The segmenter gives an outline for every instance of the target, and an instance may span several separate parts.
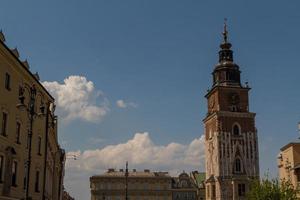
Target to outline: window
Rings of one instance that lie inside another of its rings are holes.
[[[2,117],[2,128],[1,133],[3,136],[7,136],[7,120],[8,116],[7,113],[3,112]]]
[[[27,178],[27,165],[25,162],[24,169],[24,173],[23,186],[24,191],[26,188],[27,180],[26,176]]]
[[[229,159],[230,155],[230,148],[228,144],[227,146],[227,156]]]
[[[212,185],[212,197],[215,198],[216,196],[216,186],[214,185]]]
[[[12,168],[12,186],[15,186],[16,188],[17,184],[17,161],[13,161]]]
[[[7,72],[5,75],[5,88],[8,90],[10,90],[10,76]]]
[[[234,125],[233,130],[233,134],[236,136],[240,135],[240,129],[238,125]]]
[[[241,172],[241,162],[239,158],[238,157],[235,161],[235,172]]]
[[[232,105],[231,108],[232,113],[233,112],[237,112],[238,110],[236,105]]]
[[[29,142],[30,144],[29,136],[27,135],[26,149],[28,149],[30,145]]]
[[[208,184],[207,189],[207,197],[210,197],[210,186]]]
[[[41,137],[38,137],[38,155],[41,155],[41,141],[42,141]]]
[[[297,178],[297,182],[300,182],[300,169],[296,169],[295,172]]]
[[[252,142],[250,140],[250,154],[251,160],[253,157],[253,151],[252,146]]]
[[[0,182],[3,182],[3,178],[4,164],[4,156],[2,155],[0,155]]]
[[[21,125],[18,121],[16,124],[16,143],[19,144],[20,144],[20,137]]]
[[[238,196],[245,196],[245,192],[246,194],[245,189],[245,184],[238,184]]]
[[[35,179],[36,177],[35,182],[35,192],[41,192],[39,190],[39,186],[40,172],[38,171],[36,171],[36,175]]]
[[[210,140],[213,136],[211,129],[209,132],[209,138]]]

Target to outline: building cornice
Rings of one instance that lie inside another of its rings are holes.
[[[44,91],[52,100],[52,101],[56,100],[54,98],[41,83],[31,72],[24,64],[13,52],[4,42],[0,40],[0,44],[2,44],[2,45],[6,50],[17,62],[29,75]]]
[[[252,89],[249,87],[243,87],[239,85],[237,86],[231,85],[233,86],[226,86],[218,85],[214,85],[207,93],[205,96],[207,99],[213,92],[214,91],[218,88],[226,89],[230,89],[231,91],[231,89],[246,90],[248,91]]]
[[[298,144],[298,142],[293,142],[289,143],[281,148],[280,150],[283,151],[292,146],[297,146],[295,145],[300,146],[300,140]]]

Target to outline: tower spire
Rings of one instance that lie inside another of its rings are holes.
[[[228,37],[227,24],[227,18],[224,18],[224,30],[222,34],[223,34],[224,43],[225,43],[229,42],[227,41]]]
[[[223,37],[223,41],[220,45],[221,50],[219,52],[219,62],[226,61],[233,61],[233,53],[231,49],[230,51],[231,46],[232,46],[230,42],[228,42],[228,37],[227,22],[227,18],[225,18],[224,21],[224,28],[222,33]]]

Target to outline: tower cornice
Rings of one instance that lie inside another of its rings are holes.
[[[248,91],[252,89],[249,87],[238,86],[236,85],[228,86],[216,85],[214,86],[209,90],[205,96],[207,98],[218,88],[231,89],[246,90]]]
[[[213,118],[214,117],[229,117],[246,118],[254,118],[256,115],[256,113],[250,112],[238,112],[222,111],[217,111],[215,112],[214,112],[208,115],[202,120],[204,123]]]

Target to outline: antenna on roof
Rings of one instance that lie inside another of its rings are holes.
[[[224,29],[222,34],[223,34],[224,43],[227,43],[228,41],[228,37],[227,22],[227,18],[224,18]]]

